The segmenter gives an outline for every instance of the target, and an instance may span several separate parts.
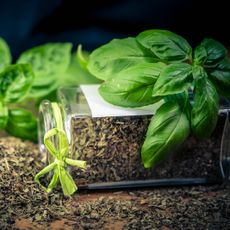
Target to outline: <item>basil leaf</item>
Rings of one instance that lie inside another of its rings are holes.
[[[212,83],[211,83],[207,77],[207,75],[204,70],[200,69],[200,71],[197,70],[192,73],[196,75],[195,79],[194,102],[192,106],[193,107],[191,113],[191,124],[193,133],[198,137],[203,138],[209,137],[213,131],[216,125],[218,117],[218,106],[219,98],[215,88]]]
[[[124,39],[115,39],[107,44],[100,47],[91,53],[89,60],[88,69],[93,75],[100,79],[105,80],[112,78],[118,73],[128,68],[141,63],[150,63],[155,62],[153,55],[148,51],[143,48],[137,43],[135,38],[126,38]]]
[[[0,103],[0,130],[5,128],[6,125],[8,120],[8,110],[6,106],[1,102]]]
[[[89,56],[85,53],[87,52],[83,52],[82,49],[82,45],[80,44],[77,49],[76,56],[77,60],[81,67],[85,70],[87,70],[87,66],[89,62]]]
[[[206,62],[207,58],[208,55],[206,50],[204,46],[200,45],[195,48],[194,57],[194,62],[197,66],[198,63],[198,65],[202,65]]]
[[[160,97],[174,94],[181,93],[185,91],[187,91],[191,84],[192,80],[192,69],[191,65],[184,63],[180,63],[176,64],[172,64],[167,66],[162,72],[156,82],[154,86],[153,93],[153,97]]]
[[[192,49],[186,40],[180,36],[169,31],[165,30],[148,30],[141,33],[137,36],[137,41],[143,46],[149,50],[162,61],[178,61],[191,60],[192,58]]]
[[[9,112],[8,123],[7,121],[6,131],[10,134],[14,136],[19,137],[23,139],[26,139],[30,140],[37,141],[37,122],[36,118],[32,115],[32,113],[26,110],[22,109],[10,109]]]
[[[199,64],[204,64],[204,66],[213,66],[221,60],[224,59],[227,54],[227,51],[225,47],[219,42],[212,39],[204,39],[201,43],[195,50],[195,62],[197,62]],[[201,58],[201,56],[205,56],[207,57],[205,57]],[[204,55],[204,51],[206,54]]]
[[[122,71],[114,78],[110,79],[105,82],[100,86],[99,91],[102,97],[107,101],[113,104],[126,107],[137,107],[146,105],[151,104],[155,102],[160,100],[162,98],[158,98],[152,99],[152,90],[156,81],[162,70],[166,66],[162,63],[142,63]]]
[[[58,87],[58,78],[61,78],[63,73],[66,71],[69,65],[71,56],[71,49],[72,45],[69,43],[49,43],[44,45],[38,46],[28,50],[21,54],[16,63],[29,63],[32,67],[35,74],[35,77],[30,94],[31,97],[39,97],[43,96],[47,94],[53,90]]]
[[[0,37],[0,72],[8,65],[11,63],[11,57],[10,50],[8,45],[4,39]]]
[[[188,117],[187,118],[188,103],[187,99],[184,98],[182,102],[176,101],[169,101],[165,103],[157,110],[150,123],[149,126],[144,143],[141,150],[141,154],[145,169],[146,168],[154,167],[164,159],[174,150],[181,144],[183,143],[188,136],[190,132],[190,123]]]
[[[212,68],[206,69],[208,73],[209,78],[215,86],[220,94],[230,99],[230,60],[227,58],[225,58],[216,65],[215,68]]]
[[[31,86],[34,78],[34,75],[31,66],[28,64],[14,64],[16,65],[11,65],[7,67],[6,67],[4,71],[0,73],[0,94],[2,98],[2,99],[6,104],[9,103],[13,103],[21,101],[26,95],[30,89]]]
[[[62,77],[63,77],[64,73],[62,75],[58,74],[54,75],[50,75],[45,78],[40,77],[38,78],[35,77],[35,79],[31,88],[29,92],[29,97],[32,98],[38,98],[45,97],[57,89],[60,83],[59,78]]]

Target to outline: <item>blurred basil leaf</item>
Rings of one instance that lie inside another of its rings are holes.
[[[0,130],[5,128],[6,125],[8,120],[8,109],[0,100]]]
[[[82,50],[82,45],[80,44],[77,49],[76,56],[77,60],[81,67],[85,70],[87,70],[87,66],[89,61],[89,55],[85,52]]]
[[[0,72],[7,66],[11,63],[11,57],[10,50],[8,45],[4,39],[0,37]]]
[[[52,91],[57,88],[58,84],[58,78],[63,78],[62,74],[66,71],[69,65],[71,56],[71,52],[72,44],[70,43],[50,43],[35,47],[26,51],[22,53],[16,63],[29,63],[32,67],[35,74],[35,78],[30,92],[30,97],[41,97],[48,94]]]
[[[0,96],[2,99],[6,104],[18,102],[25,98],[31,87],[34,77],[34,75],[31,66],[28,64],[14,64],[16,65],[11,65],[5,68],[3,72],[0,73]]]
[[[37,140],[37,120],[33,115],[32,113],[26,110],[22,109],[11,109],[9,110],[8,121],[6,127],[6,131],[10,134],[14,136],[19,137],[23,139],[26,139],[31,140],[36,142]]]

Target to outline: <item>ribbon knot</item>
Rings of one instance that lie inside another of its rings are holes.
[[[59,180],[64,194],[68,196],[74,193],[78,189],[73,179],[69,173],[66,169],[66,166],[69,165],[78,167],[82,169],[86,169],[86,162],[81,160],[77,160],[71,159],[66,157],[69,152],[69,146],[68,139],[64,130],[56,128],[53,128],[46,133],[44,137],[44,143],[48,151],[53,157],[54,161],[39,172],[35,177],[35,181],[42,186],[45,191],[50,192],[58,184]],[[53,175],[48,187],[46,187],[40,183],[40,178],[51,171],[53,169]],[[58,148],[56,148],[51,140],[51,137],[55,142],[57,146],[58,144]]]

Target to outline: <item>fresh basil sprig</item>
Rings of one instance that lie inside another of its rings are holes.
[[[112,41],[95,50],[90,56],[88,67],[89,71],[104,82],[99,89],[101,96],[107,101],[113,104],[126,107],[135,107],[144,105],[154,103],[162,99],[164,103],[156,112],[149,125],[145,140],[141,150],[142,159],[145,167],[149,168],[154,166],[167,156],[185,140],[190,133],[202,138],[210,136],[216,125],[218,117],[219,99],[220,95],[225,96],[230,99],[230,61],[227,56],[227,50],[222,44],[212,39],[204,39],[199,46],[198,45],[192,53],[192,48],[184,38],[169,31],[161,30],[148,30],[139,34],[136,38],[118,39]],[[158,66],[158,73],[154,70],[154,66]]]
[[[35,141],[37,140],[37,121],[31,112],[25,110],[19,109],[14,109],[11,107],[14,107],[24,100],[28,94],[31,88],[34,77],[34,73],[30,64],[11,64],[11,57],[9,48],[6,42],[0,37],[0,130],[5,129],[9,133],[15,136],[20,137],[24,139],[29,139]]]
[[[20,102],[25,98],[29,91],[31,87],[34,78],[34,74],[32,68],[29,64],[16,64],[14,65],[10,65],[5,68],[3,72],[0,73],[0,129],[5,129],[9,133],[15,136],[20,137],[24,139],[29,139],[35,141],[37,140],[37,119],[33,116],[31,112],[25,110],[17,109],[11,109],[11,104],[14,104]]]
[[[25,51],[20,55],[15,64],[11,64],[11,56],[9,47],[4,39],[0,37],[0,129],[7,129],[7,131],[13,135],[26,139],[36,140],[36,136],[35,134],[37,131],[35,123],[36,118],[28,111],[24,110],[16,113],[13,109],[22,107],[22,108],[26,107],[36,113],[36,109],[32,105],[39,104],[40,100],[49,99],[55,102],[56,98],[56,89],[60,86],[97,83],[101,81],[97,79],[86,70],[87,58],[86,52],[83,52],[80,45],[76,54],[71,55],[72,43],[50,43],[37,46]],[[27,134],[33,126],[33,132],[31,132],[31,136]],[[28,121],[27,126],[24,117],[27,117]]]

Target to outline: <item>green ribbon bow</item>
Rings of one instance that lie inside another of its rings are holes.
[[[59,128],[53,128],[46,133],[44,137],[44,144],[50,154],[52,154],[54,161],[39,172],[35,177],[35,181],[42,186],[45,191],[50,192],[58,183],[60,181],[62,189],[64,195],[68,196],[74,193],[78,189],[73,179],[69,173],[66,169],[66,165],[76,166],[82,169],[86,169],[86,162],[81,160],[74,160],[66,157],[69,152],[69,144],[68,139],[64,130]],[[43,186],[40,182],[40,178],[51,171],[53,169],[53,175],[51,181],[47,187]],[[60,110],[57,109],[57,104],[52,104],[52,105],[57,123],[57,127],[61,127],[60,122],[61,117],[60,116]],[[56,139],[58,144],[58,149],[56,148],[51,140],[53,140]]]

